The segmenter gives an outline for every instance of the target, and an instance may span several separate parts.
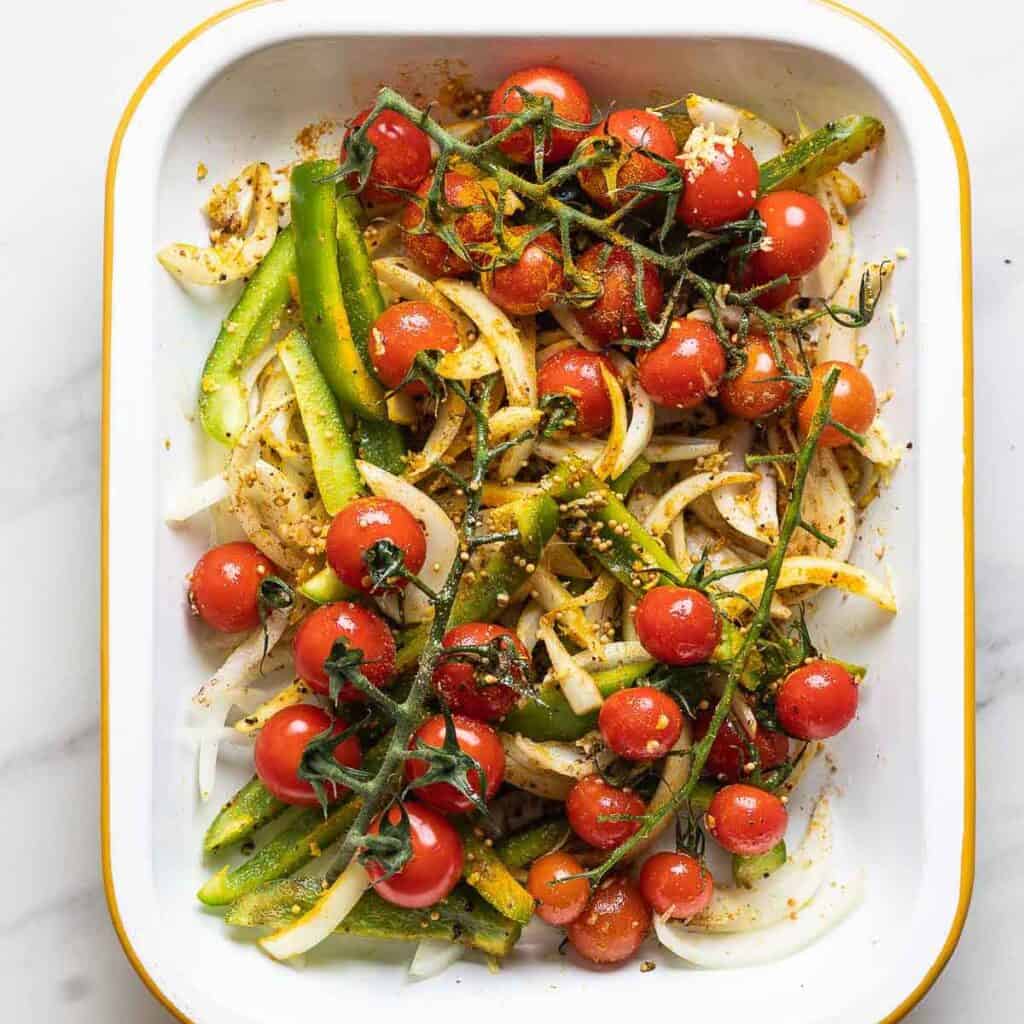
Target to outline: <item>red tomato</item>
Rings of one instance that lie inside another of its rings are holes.
[[[493,237],[493,216],[490,211],[491,204],[484,190],[475,180],[456,172],[446,172],[444,179],[444,200],[449,210],[441,209],[442,217],[450,221],[457,236],[467,246],[487,242]],[[465,276],[472,272],[471,264],[457,254],[440,238],[432,232],[415,233],[425,216],[418,202],[410,201],[405,207],[402,214],[403,242],[406,253],[434,276]],[[431,178],[426,178],[416,191],[421,200],[427,196],[432,182]],[[483,262],[483,254],[474,256],[476,262]],[[458,213],[461,208],[469,212]]]
[[[567,935],[575,950],[583,957],[593,962],[604,964],[618,963],[628,959],[635,953],[649,933],[651,925],[651,914],[636,884],[627,876],[610,876],[599,884],[582,913],[567,928]]]
[[[404,301],[391,306],[383,311],[372,327],[369,347],[371,358],[376,374],[387,388],[396,389],[406,377],[419,351],[438,350],[450,352],[458,348],[459,340],[455,323],[447,313],[425,301]],[[426,394],[428,389],[422,381],[416,380],[406,385],[404,389],[408,394],[415,396]]]
[[[767,247],[752,253],[748,258],[748,266],[754,283],[765,283],[783,275],[788,275],[791,280],[808,274],[819,265],[828,251],[831,241],[831,225],[828,214],[816,199],[804,193],[795,191],[779,191],[766,194],[757,201],[755,207],[765,224],[765,236],[768,240]]]
[[[395,905],[408,908],[422,908],[434,904],[448,896],[461,877],[464,857],[461,841],[454,827],[438,812],[424,805],[408,800],[403,804],[409,819],[412,850],[412,857],[400,871],[388,878],[384,879],[385,869],[374,861],[367,862],[366,867],[377,893],[385,900]],[[389,823],[396,824],[402,819],[399,808],[394,805],[387,811]],[[369,834],[374,835],[380,832],[381,815],[370,825]]]
[[[719,402],[729,415],[750,421],[762,419],[778,413],[790,399],[793,385],[778,379],[780,370],[767,339],[759,336],[751,336],[746,347],[746,364],[736,377],[724,381],[719,390]],[[783,357],[788,372],[796,374],[801,371],[796,359],[782,346]]]
[[[207,625],[220,632],[231,633],[255,629],[260,623],[258,596],[260,584],[266,577],[277,573],[277,567],[252,544],[247,542],[232,542],[210,549],[197,562],[191,574],[188,597],[192,609]]]
[[[664,851],[655,854],[647,859],[641,869],[638,880],[641,892],[648,906],[659,916],[667,915],[672,918],[687,919],[703,911],[710,903],[713,891],[713,877],[703,865],[693,857],[685,853]]]
[[[558,352],[546,360],[538,370],[537,383],[539,395],[558,394],[570,396],[576,409],[575,429],[582,434],[599,434],[607,432],[612,423],[612,406],[608,390],[601,372],[602,368],[616,379],[618,375],[610,359],[603,355],[580,348],[569,348]]]
[[[382,540],[389,540],[403,552],[405,568],[413,574],[418,573],[424,564],[426,552],[426,540],[423,528],[407,509],[397,502],[386,498],[366,497],[353,500],[336,514],[329,529],[326,542],[326,557],[328,563],[345,585],[367,594],[387,590],[404,588],[408,581],[404,579],[389,581],[386,587],[375,590],[367,573],[364,555],[376,543]]]
[[[877,399],[870,379],[853,364],[837,361],[831,361],[819,364],[812,369],[810,390],[797,408],[797,417],[801,435],[806,436],[810,428],[813,417],[820,403],[823,383],[833,366],[841,372],[833,392],[830,408],[830,418],[855,432],[862,434],[871,426],[877,412]],[[826,426],[819,438],[819,446],[831,448],[841,447],[851,443],[851,439],[833,426]]]
[[[564,288],[562,248],[556,236],[550,232],[544,232],[525,245],[517,261],[485,273],[481,277],[481,284],[486,295],[496,304],[508,313],[518,316],[533,315],[548,309],[558,299]],[[526,226],[506,228],[511,245],[521,244],[515,240],[527,236],[532,229]]]
[[[598,129],[591,133],[581,150],[583,154],[593,147],[593,140],[612,138],[618,140],[621,145],[618,165],[589,167],[580,170],[577,177],[582,188],[598,205],[606,209],[621,207],[638,193],[632,186],[657,181],[667,176],[667,169],[644,153],[637,151],[642,149],[668,159],[675,157],[678,149],[674,135],[661,117],[643,109],[624,109],[613,112]],[[607,174],[610,170],[615,173],[615,192],[609,193]],[[641,201],[641,205],[653,200],[656,196],[649,194]]]
[[[263,727],[257,735],[254,752],[256,773],[266,788],[279,800],[287,804],[311,807],[319,806],[319,801],[311,783],[296,776],[303,753],[310,742],[329,728],[333,720],[335,733],[341,733],[346,727],[344,722],[332,719],[326,712],[316,706],[296,705],[279,710]],[[359,740],[353,735],[337,744],[333,752],[334,759],[341,765],[358,769],[363,760]],[[325,787],[329,801],[337,801],[348,790],[329,782]]]
[[[606,816],[619,815],[642,816],[645,811],[645,804],[641,797],[630,791],[614,787],[596,775],[591,775],[575,783],[566,800],[566,813],[570,826],[583,840],[598,849],[610,850],[620,845],[640,829],[641,822],[629,820],[599,820]]]
[[[858,705],[859,691],[854,677],[839,663],[822,659],[816,659],[801,665],[787,676],[777,693],[776,712],[780,725],[790,735],[806,740],[822,740],[840,733],[854,719]]]
[[[594,276],[602,289],[600,297],[589,307],[576,310],[576,317],[587,334],[595,340],[606,344],[628,338],[640,338],[643,334],[643,327],[636,303],[634,259],[627,249],[614,247],[600,241],[587,249],[576,262],[577,269]],[[643,268],[643,298],[649,317],[655,321],[660,314],[663,304],[663,288],[657,268],[652,263],[644,263]]]
[[[432,164],[432,157],[429,138],[424,132],[400,113],[384,110],[377,116],[367,133],[367,139],[376,148],[366,185],[361,194],[367,202],[390,203],[399,200],[402,196],[392,189],[414,190],[428,173]],[[346,154],[346,144],[351,135],[368,119],[370,109],[361,112],[351,123],[342,146],[342,160]]]
[[[491,722],[501,719],[511,711],[518,699],[517,691],[501,683],[488,684],[483,678],[487,673],[468,662],[442,659],[438,663],[433,676],[433,687],[454,712],[480,721]],[[488,623],[470,623],[451,628],[443,638],[443,647],[482,646],[502,637],[515,648],[529,666],[530,662],[529,652],[515,633],[505,627]],[[526,678],[524,674],[519,681],[525,684]]]
[[[664,585],[652,588],[641,599],[636,608],[635,624],[640,642],[657,660],[670,665],[685,666],[707,661],[718,644],[721,634],[721,622],[710,600],[702,592],[684,587]]]
[[[576,919],[582,912],[590,898],[590,888],[586,879],[569,877],[583,873],[584,869],[576,859],[567,853],[559,851],[539,857],[530,867],[526,888],[536,901],[536,914],[551,925],[565,925]]]
[[[551,100],[554,113],[565,120],[585,124],[591,120],[591,101],[586,89],[574,75],[558,67],[537,66],[517,71],[504,80],[492,94],[489,106],[489,115],[520,113],[524,108],[523,97],[516,89],[522,89],[538,97],[545,97]],[[556,127],[551,132],[544,154],[546,162],[563,162],[571,156],[576,146],[586,135],[586,131],[573,131]],[[532,127],[527,127],[515,132],[499,145],[500,150],[516,162],[532,164],[534,157],[534,141]],[[492,134],[497,134],[509,125],[510,117],[494,117],[489,123]]]
[[[679,737],[683,724],[682,712],[676,702],[665,693],[652,687],[640,686],[617,691],[601,705],[598,722],[603,739],[609,748],[620,757],[635,761],[653,760],[665,756]]]
[[[461,750],[476,760],[483,770],[487,787],[482,793],[479,772],[469,772],[469,779],[474,789],[485,801],[492,798],[503,781],[505,766],[504,749],[496,733],[489,726],[457,714],[453,718],[458,745]],[[473,809],[473,804],[466,795],[448,783],[434,783],[416,789],[416,795],[426,803],[446,814],[463,813]],[[428,746],[440,748],[444,746],[446,727],[444,715],[435,715],[421,725],[410,743],[410,749],[415,748],[417,739]],[[429,766],[425,760],[411,759],[405,761],[406,779],[411,782],[427,773]]]
[[[350,647],[362,651],[364,659],[360,669],[368,680],[377,687],[386,688],[391,682],[395,673],[396,650],[392,634],[386,623],[379,616],[358,604],[342,601],[320,607],[304,619],[296,633],[294,641],[294,661],[297,675],[318,693],[329,693],[329,680],[323,665],[337,639],[344,638]],[[340,700],[365,700],[364,696],[347,682],[340,692]]]
[[[727,369],[725,352],[712,326],[697,320],[675,319],[670,325],[664,339],[657,346],[641,353],[638,360],[639,382],[657,404],[680,409],[692,408],[714,395]]]
[[[711,836],[728,852],[744,856],[756,856],[769,852],[784,836],[788,820],[787,810],[777,796],[764,790],[740,783],[727,786],[718,791],[712,799],[706,815],[706,825]]]
[[[692,167],[693,160],[681,154],[676,160],[684,174],[684,186],[675,215],[691,229],[709,231],[746,216],[754,206],[759,188],[759,170],[757,162],[750,150],[741,142],[735,141],[728,146],[722,142],[715,145],[713,158]]]
[[[736,782],[745,777],[744,766],[753,760],[746,735],[730,718],[726,718],[716,735],[704,768],[705,774],[722,781]],[[789,752],[789,740],[783,732],[759,727],[754,743],[758,754],[761,772],[768,771],[781,765],[787,760]],[[698,742],[706,735],[714,712],[708,709],[698,712],[694,727],[694,741]]]

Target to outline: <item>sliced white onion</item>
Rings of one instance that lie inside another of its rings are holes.
[[[575,781],[566,776],[542,769],[529,761],[517,748],[514,736],[506,733],[498,733],[503,745],[506,760],[505,771],[505,781],[511,785],[544,798],[564,802]]]
[[[288,625],[288,614],[286,610],[275,609],[267,616],[265,625],[248,635],[231,653],[222,665],[199,690],[193,699],[197,705],[212,706],[215,702],[242,689],[259,677],[262,666],[269,672],[280,665],[280,661],[271,662],[269,655],[283,635]],[[268,656],[264,665],[264,642]]]
[[[610,357],[617,372],[624,382],[629,393],[631,412],[629,424],[618,459],[612,467],[611,476],[618,477],[639,457],[643,454],[652,439],[654,426],[654,403],[640,383],[635,365],[618,352],[611,352]]]
[[[408,969],[410,978],[422,981],[441,974],[450,966],[462,958],[465,948],[461,943],[430,939],[421,939]]]
[[[528,652],[532,654],[538,640],[538,632],[541,618],[544,613],[543,609],[536,601],[530,600],[524,607],[519,617],[515,630],[516,634]]]
[[[732,713],[748,737],[752,740],[756,738],[758,727],[756,718],[744,694],[738,688],[734,690],[730,705]],[[716,678],[710,684],[711,692],[717,697],[721,697],[724,687],[724,679]]]
[[[540,410],[522,406],[507,406],[497,411],[488,421],[489,439],[493,441],[515,436],[530,430],[539,423],[542,415]]]
[[[877,466],[887,470],[892,470],[898,465],[902,458],[902,451],[891,441],[886,426],[877,416],[865,434],[865,444],[856,446],[862,455]]]
[[[635,623],[635,611],[637,603],[636,597],[626,589],[623,596],[621,619],[621,634],[623,641],[628,642],[637,641],[638,634]]]
[[[778,534],[778,523],[777,510],[773,502],[770,509],[764,509],[767,520],[761,520],[757,513],[761,511],[758,505],[756,488],[744,485],[733,485],[713,490],[711,499],[716,509],[728,525],[742,537],[745,543],[753,543],[758,552],[774,544]],[[728,452],[723,468],[733,472],[746,472],[746,456],[750,453],[754,438],[754,427],[746,421],[731,420],[722,429],[722,448]]]
[[[573,712],[578,715],[583,715],[600,707],[603,702],[603,698],[594,680],[586,671],[576,664],[545,616],[541,621],[538,631],[538,636],[545,644],[552,668],[552,672]]]
[[[582,612],[580,603],[561,583],[552,573],[543,566],[539,566],[530,579],[531,594],[552,618],[556,618],[574,642],[590,650],[600,650],[600,643],[597,631]]]
[[[558,464],[573,455],[591,465],[599,458],[605,446],[602,442],[586,438],[575,437],[570,440],[557,442],[544,440],[538,442],[535,447],[535,453],[546,461]]]
[[[165,518],[167,524],[173,526],[183,524],[194,516],[227,498],[229,494],[228,484],[223,474],[218,474],[195,486],[183,494],[173,503]]]
[[[393,256],[377,258],[373,262],[373,268],[379,283],[388,289],[400,299],[425,301],[448,314],[455,321],[460,338],[466,341],[470,330],[470,323],[461,311],[451,302],[426,278],[416,271],[406,258]]]
[[[831,239],[828,251],[820,264],[803,280],[802,294],[831,300],[846,277],[853,259],[853,236],[848,213],[830,174],[816,182],[814,194],[828,214],[831,224]]]
[[[578,665],[588,671],[605,670],[652,661],[649,652],[637,640],[625,640],[606,644],[598,652],[582,651],[573,656]]]
[[[570,545],[558,539],[553,539],[545,547],[542,557],[541,564],[556,576],[574,579],[588,580],[593,578],[594,574],[577,556]]]
[[[831,449],[819,447],[812,458],[805,486],[802,508],[803,519],[836,541],[836,546],[831,548],[806,531],[800,530],[794,535],[787,553],[793,556],[810,555],[841,561],[847,561],[853,546],[857,527],[855,505],[845,478]]]
[[[251,735],[257,732],[279,711],[285,708],[310,701],[311,695],[309,688],[302,680],[296,680],[234,723],[233,729],[241,735]]]
[[[570,338],[563,338],[562,340],[556,341],[546,345],[545,347],[537,352],[536,360],[538,368],[559,352],[576,347],[576,342]]]
[[[594,774],[597,768],[594,758],[578,745],[573,743],[556,741],[539,742],[517,734],[512,741],[521,762],[533,766],[538,770],[550,772],[577,780]]]
[[[684,718],[679,737],[664,760],[658,784],[646,811],[647,815],[655,813],[663,806],[671,801],[688,780],[690,768],[690,757],[688,753],[692,745],[692,731],[689,719]],[[657,823],[647,838],[636,846],[629,854],[628,860],[633,861],[645,854],[674,820],[674,815],[666,814]]]
[[[223,736],[223,730],[227,716],[234,704],[230,694],[220,694],[204,710],[204,721],[201,725],[197,757],[197,765],[198,787],[201,800],[205,802],[209,800],[215,786],[219,744]]]
[[[467,348],[445,354],[438,362],[437,369],[439,375],[448,379],[461,381],[474,380],[499,371],[500,367],[490,345],[481,338]]]
[[[449,451],[458,437],[467,411],[464,402],[454,392],[450,392],[440,404],[434,424],[421,451],[412,455],[408,460],[405,475],[406,480],[414,482],[426,475]]]
[[[782,153],[785,148],[785,141],[782,132],[747,110],[713,99],[692,94],[685,98],[687,113],[693,124],[708,127],[714,126],[719,132],[736,131],[744,144],[750,149],[758,163],[762,164]]]
[[[558,324],[563,328],[578,345],[591,351],[599,351],[603,348],[598,342],[588,336],[571,308],[567,304],[557,303],[549,311]]]
[[[625,399],[621,385],[616,377],[602,365],[600,369],[602,379],[609,397],[612,411],[612,421],[607,440],[601,454],[591,468],[599,480],[604,480],[615,474],[615,467],[621,464],[627,429],[627,415]]]
[[[644,527],[656,537],[661,536],[690,503],[702,495],[709,493],[720,487],[749,484],[758,478],[755,473],[744,471],[701,473],[686,477],[659,498],[656,504],[644,521]]]
[[[704,438],[663,434],[652,439],[645,449],[643,455],[649,462],[656,463],[694,460],[714,454],[721,447],[717,438]]]

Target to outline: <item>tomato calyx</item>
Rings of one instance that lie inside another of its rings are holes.
[[[540,428],[540,437],[546,440],[556,435],[561,431],[575,426],[578,418],[578,413],[575,403],[570,395],[562,393],[551,392],[541,396],[538,403],[543,417]]]
[[[403,580],[414,585],[433,600],[437,599],[436,593],[423,582],[416,574],[409,571],[405,563],[405,555],[402,549],[388,538],[381,538],[373,543],[364,553],[363,558],[371,584],[370,593],[380,594],[394,589],[398,580]]]
[[[360,850],[357,860],[365,866],[374,865],[375,882],[384,881],[403,871],[413,857],[411,825],[408,813],[402,800],[395,800],[380,817],[378,830],[374,833],[361,836],[359,840]],[[399,813],[398,822],[392,822],[391,810],[397,806]]]
[[[438,656],[438,665],[446,661],[468,664],[473,670],[478,686],[504,686],[523,697],[535,696],[534,677],[532,662],[524,657],[514,641],[506,635],[497,635],[485,643],[475,644],[460,643],[442,647]]]
[[[269,632],[267,621],[272,611],[279,610],[283,611],[291,608],[294,603],[294,591],[284,580],[279,577],[271,575],[262,579],[257,589],[257,605],[263,636],[263,648],[260,667],[262,671],[263,662],[269,652]]]
[[[367,663],[363,651],[351,645],[343,635],[334,641],[330,654],[323,664],[329,683],[328,695],[332,705],[336,705],[343,690],[349,686],[365,696],[372,702],[390,701],[372,681],[368,679],[362,670],[362,666]]]
[[[341,743],[358,733],[370,716],[368,715],[341,732],[336,732],[334,722],[323,732],[314,737],[305,747],[296,773],[298,778],[310,783],[317,797],[326,818],[331,801],[326,786],[343,787],[364,795],[373,777],[371,773],[363,769],[340,764],[334,756],[334,750]]]

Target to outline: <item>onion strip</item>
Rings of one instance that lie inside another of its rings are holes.
[[[748,472],[728,472],[697,474],[683,479],[662,496],[646,518],[643,526],[656,537],[661,536],[692,501],[718,487],[749,483],[757,479],[756,473]]]
[[[543,616],[538,629],[538,638],[544,642],[552,667],[552,672],[573,712],[578,715],[584,715],[600,707],[603,702],[603,698],[593,678],[583,669],[577,665],[549,623],[548,616]]]

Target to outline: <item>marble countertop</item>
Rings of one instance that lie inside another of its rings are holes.
[[[19,44],[8,44],[0,69],[0,93],[19,100],[5,105],[4,214],[0,303],[5,312],[6,373],[0,375],[0,443],[8,463],[0,487],[0,532],[8,581],[2,597],[9,662],[5,727],[0,737],[0,821],[15,823],[0,846],[0,874],[8,883],[0,914],[0,1016],[11,1022],[166,1024],[172,1018],[149,997],[120,951],[107,916],[100,877],[98,835],[98,495],[102,199],[105,159],[112,131],[131,90],[165,47],[227,0],[178,0],[173,4],[97,0],[90,4],[31,4],[18,7]],[[1019,67],[1021,15],[997,0],[975,0],[969,17],[950,22],[935,7],[911,0],[862,0],[856,5],[899,35],[932,71],[954,108],[967,141],[974,183],[976,308],[978,655],[978,857],[973,906],[960,946],[945,973],[912,1018],[915,1022],[1016,1021],[1024,1017],[1024,1001],[1011,980],[1024,952],[1024,796],[1011,771],[1024,725],[1020,608],[1024,602],[1024,546],[1012,543],[1024,496],[1024,450],[1018,451],[1011,417],[1020,404],[1018,326],[1024,319],[1024,228],[1017,191],[1024,145],[1001,134],[1013,126],[1006,109],[1024,100]]]

